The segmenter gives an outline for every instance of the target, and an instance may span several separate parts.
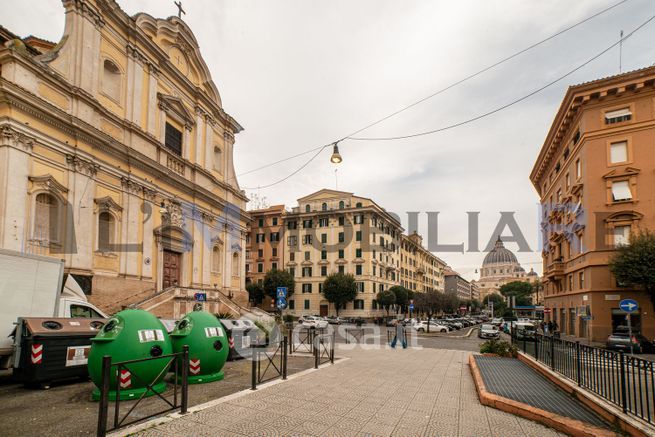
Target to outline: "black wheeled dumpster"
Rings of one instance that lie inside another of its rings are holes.
[[[228,361],[232,361],[244,358],[248,358],[252,355],[251,344],[256,343],[260,337],[261,331],[251,320],[245,319],[220,319],[221,324],[224,326],[228,337],[229,350]]]
[[[19,318],[14,337],[15,359],[13,373],[17,379],[25,384],[38,384],[47,389],[52,381],[73,378],[88,378],[87,360],[91,346],[91,338],[95,337],[107,319],[73,318]]]

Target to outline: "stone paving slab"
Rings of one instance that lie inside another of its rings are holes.
[[[562,436],[558,432],[533,422],[480,404],[468,366],[469,352],[431,349],[378,349],[368,350],[358,348],[338,350],[338,355],[351,358],[338,363],[273,386],[266,387],[251,393],[139,432],[139,436],[316,436],[363,436],[378,437],[401,436]]]
[[[549,381],[529,366],[517,359],[475,355],[475,359],[486,389],[490,393],[520,402],[555,414],[584,422],[600,428],[608,428],[607,424],[596,413]]]

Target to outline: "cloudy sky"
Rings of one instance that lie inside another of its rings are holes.
[[[343,137],[459,79],[620,1],[616,0],[461,0],[456,2],[437,0],[342,0],[324,1],[302,0],[184,0],[185,20],[193,29],[227,111],[246,128],[237,138],[235,166],[239,174]],[[533,251],[516,254],[526,269],[541,271],[537,234],[538,198],[527,177],[568,85],[619,73],[619,52],[617,48],[536,96],[485,119],[452,130],[418,138],[395,141],[345,141],[339,144],[344,160],[338,167],[338,188],[373,199],[407,223],[407,211],[420,211],[419,231],[427,234],[427,211],[439,211],[439,243],[467,242],[467,211],[480,211],[479,246],[484,249],[503,210],[513,212]],[[512,101],[557,78],[616,42],[621,30],[629,32],[655,13],[655,4],[649,0],[629,0],[614,9],[501,66],[359,134],[367,137],[394,136],[435,129],[471,118]],[[296,199],[322,188],[336,188],[335,172],[327,149],[303,170],[285,182],[266,189],[255,188],[280,180],[301,166],[311,154],[240,177],[240,185],[269,203],[293,205]],[[60,0],[14,1],[11,8],[4,8],[0,24],[23,36],[32,34],[58,42],[64,27],[63,7]],[[655,21],[623,43],[623,71],[655,64]],[[158,18],[177,13],[172,0],[123,0],[118,2],[129,15],[143,10]],[[470,280],[474,278],[485,253],[436,253]]]

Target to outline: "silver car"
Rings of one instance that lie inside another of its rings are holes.
[[[480,326],[478,333],[478,337],[484,339],[495,339],[499,338],[499,330],[497,326],[490,324],[484,324]]]

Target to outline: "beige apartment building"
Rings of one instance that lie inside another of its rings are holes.
[[[470,282],[465,279],[457,272],[449,268],[448,267],[444,273],[445,283],[445,293],[451,293],[456,294],[459,299],[464,300],[468,300],[472,299],[471,286]]]
[[[410,235],[403,234],[401,237],[400,285],[415,292],[437,291],[444,292],[444,270],[446,267],[446,263],[426,249],[422,244],[422,237],[415,232]]]
[[[285,209],[284,205],[275,205],[267,208],[249,211],[251,219],[246,237],[246,283],[262,283],[267,272],[272,269],[284,269],[283,260],[286,243],[284,237],[284,219]]]
[[[635,299],[639,305],[638,311],[632,315],[632,325],[649,339],[655,337],[655,312],[651,301],[645,292],[618,284],[607,266],[617,246],[628,243],[630,234],[639,229],[655,229],[655,150],[655,67],[650,67],[573,86],[568,89],[529,177],[540,197],[542,208],[543,277],[545,306],[551,310],[550,318],[558,323],[563,333],[602,341],[619,326],[626,324],[626,315],[619,307],[619,301],[626,298]]]
[[[128,16],[115,1],[65,0],[61,13],[66,16],[64,34],[58,44],[32,37],[23,39],[1,27],[0,34],[0,248],[55,257],[65,261],[65,271],[79,282],[91,302],[111,313],[127,305],[136,305],[168,318],[178,317],[192,309],[196,292],[205,292],[209,311],[236,309],[227,295],[246,305],[244,255],[247,199],[237,182],[233,166],[234,136],[243,129],[225,110],[192,30],[179,18],[158,19],[144,13]]]

